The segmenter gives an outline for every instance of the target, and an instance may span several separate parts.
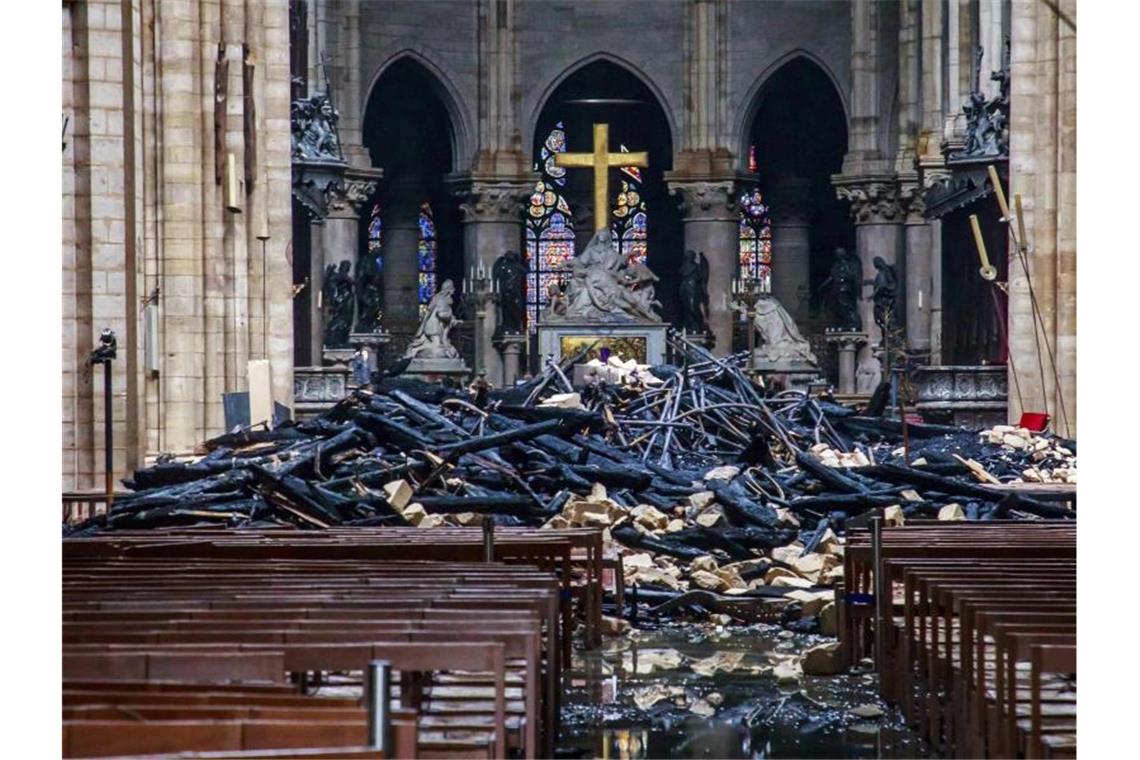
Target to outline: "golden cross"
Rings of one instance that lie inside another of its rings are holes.
[[[558,153],[555,157],[556,165],[571,168],[594,168],[594,212],[595,232],[608,228],[610,215],[609,196],[609,168],[630,166],[641,167],[648,167],[648,152],[609,153],[608,124],[594,123],[593,128],[593,153]]]

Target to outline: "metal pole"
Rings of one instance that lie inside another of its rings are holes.
[[[881,678],[882,674],[882,660],[884,628],[883,624],[884,608],[886,601],[883,597],[885,587],[882,570],[881,540],[882,522],[882,516],[876,516],[871,519],[873,561],[873,589],[875,608],[874,641],[874,661]]]
[[[380,751],[385,757],[392,753],[391,740],[391,713],[390,709],[391,689],[391,664],[384,660],[374,660],[369,662],[365,675],[365,697],[367,712],[367,745]]]
[[[267,343],[268,345],[268,318],[267,295],[267,281],[268,277],[267,266],[266,238],[261,238],[262,258],[261,278],[262,280],[262,297],[261,301],[262,313],[262,330],[263,334],[262,347],[262,358],[267,360],[268,356]]]
[[[488,515],[484,515],[482,523],[483,533],[484,557],[484,561],[492,564],[495,560],[494,531],[494,524],[492,518]]]
[[[109,515],[112,506],[114,493],[113,434],[113,407],[112,384],[112,368],[110,359],[103,362],[104,370],[105,462],[105,486],[106,504],[105,521]]]

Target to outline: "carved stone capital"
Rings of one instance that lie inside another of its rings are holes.
[[[533,184],[515,181],[481,180],[469,180],[465,179],[450,183],[449,192],[460,200],[459,207],[463,223],[496,222],[506,222],[521,223],[525,204],[533,189]]]
[[[889,224],[903,221],[904,212],[899,202],[897,179],[891,177],[832,177],[838,199],[849,201],[851,217],[855,224]]]
[[[325,203],[329,216],[341,217],[348,216],[358,216],[364,203],[374,195],[377,185],[377,180],[352,177],[346,177],[338,182],[330,183],[325,189]]]
[[[685,181],[676,180],[668,182],[670,194],[677,199],[682,218],[713,220],[717,219],[736,218],[738,204],[736,184],[733,180],[699,180]]]
[[[905,216],[905,223],[909,225],[927,224],[924,214],[926,209],[923,188],[916,180],[904,182],[900,181],[898,194],[899,202]]]

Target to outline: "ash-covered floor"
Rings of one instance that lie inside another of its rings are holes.
[[[575,653],[563,704],[559,756],[567,757],[630,758],[863,758],[928,757],[928,749],[877,694],[875,675],[869,672],[832,676],[799,676],[794,678],[778,666],[792,663],[806,648],[830,638],[793,632],[769,623],[727,628],[710,624],[676,624],[609,637],[601,651]]]

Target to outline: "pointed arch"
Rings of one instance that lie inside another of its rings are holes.
[[[370,78],[365,96],[362,101],[361,124],[364,124],[375,89],[385,73],[395,64],[408,59],[423,69],[432,85],[433,91],[447,111],[452,127],[451,141],[452,171],[463,171],[471,165],[476,151],[474,143],[475,135],[471,113],[461,92],[455,85],[455,76],[448,71],[445,66],[435,62],[441,58],[432,54],[421,44],[395,52],[378,65]]]
[[[815,66],[833,85],[835,94],[842,108],[846,130],[850,133],[850,112],[847,93],[827,63],[810,51],[800,48],[789,50],[766,67],[755,80],[743,98],[733,123],[733,133],[736,137],[737,145],[736,156],[742,170],[747,170],[752,127],[765,95],[766,86],[773,77],[786,66],[796,60],[803,60]]]
[[[560,74],[550,81],[531,103],[527,118],[522,144],[529,146],[536,144],[537,137],[536,132],[541,115],[548,102],[562,84],[584,68],[596,62],[608,62],[626,71],[641,82],[652,95],[663,114],[668,125],[671,143],[676,145],[677,128],[673,106],[655,81],[639,67],[623,57],[607,51],[597,51],[580,58],[562,69]]]

